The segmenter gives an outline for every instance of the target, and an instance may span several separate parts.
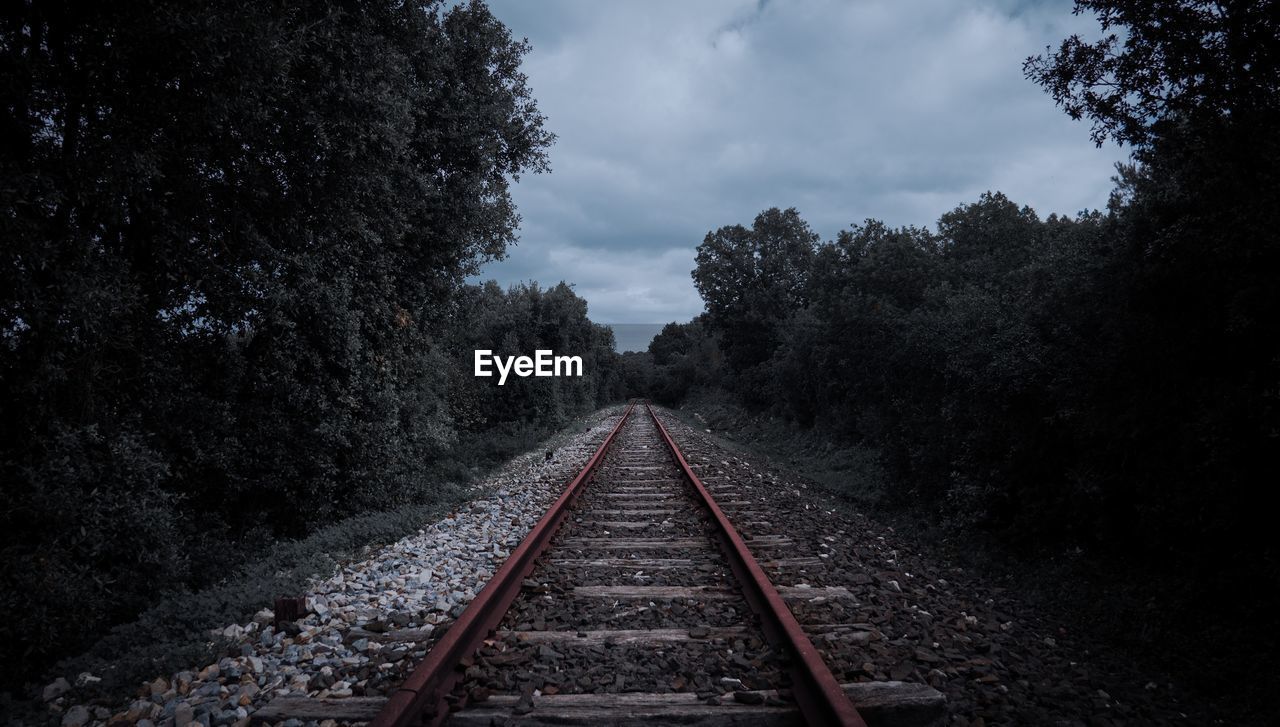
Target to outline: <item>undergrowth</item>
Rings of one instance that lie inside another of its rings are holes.
[[[210,632],[230,624],[245,623],[260,609],[269,608],[277,596],[304,594],[314,579],[326,577],[342,564],[366,557],[378,548],[410,535],[481,493],[469,483],[484,479],[511,463],[511,455],[524,451],[537,453],[560,446],[573,435],[591,426],[602,413],[598,412],[575,418],[568,426],[551,435],[528,427],[494,436],[474,436],[467,449],[475,453],[472,463],[456,461],[443,470],[459,476],[460,481],[433,485],[433,502],[354,516],[325,527],[304,538],[277,542],[243,553],[243,564],[214,584],[196,591],[157,591],[155,604],[130,622],[114,627],[85,653],[60,661],[39,683],[47,683],[60,676],[75,684],[77,675],[87,673],[102,679],[74,691],[75,700],[113,705],[143,682],[184,669],[198,669],[219,659],[228,644],[211,638]],[[27,695],[0,694],[0,711],[11,715],[26,712],[33,717],[39,705],[25,698],[38,696],[38,685],[27,685]]]

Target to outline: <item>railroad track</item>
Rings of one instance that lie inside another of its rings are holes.
[[[566,724],[833,725],[911,726],[932,724],[942,716],[942,696],[925,685],[894,682],[837,683],[809,636],[858,627],[830,617],[844,612],[823,607],[852,597],[843,587],[811,587],[793,580],[797,569],[822,567],[819,557],[794,553],[795,545],[786,534],[759,532],[744,539],[721,508],[740,506],[732,483],[719,482],[711,489],[700,480],[654,411],[646,404],[631,403],[583,469],[473,601],[399,688],[386,697],[331,699],[280,697],[253,716],[256,723],[325,719],[387,727],[414,725]],[[798,623],[789,606],[798,606],[806,621]],[[384,638],[414,640],[414,634],[388,634]]]

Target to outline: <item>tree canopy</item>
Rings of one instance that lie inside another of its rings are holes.
[[[1270,517],[1258,508],[1280,467],[1280,370],[1280,131],[1276,12],[1272,2],[1078,1],[1076,11],[1097,13],[1105,36],[1095,43],[1068,37],[1057,52],[1028,59],[1024,71],[1073,116],[1090,120],[1095,142],[1112,139],[1134,146],[1132,162],[1121,165],[1107,210],[1043,217],[1000,193],[988,193],[941,216],[932,229],[865,220],[820,243],[794,209],[763,211],[752,228],[729,224],[706,235],[692,274],[707,307],[697,325],[670,328],[652,344],[651,392],[673,401],[730,399],[741,408],[790,421],[835,445],[873,450],[884,477],[873,498],[884,507],[922,513],[972,544],[980,536],[1034,557],[1084,553],[1099,563],[1131,562],[1160,583],[1142,601],[1167,605],[1149,627],[1170,636],[1210,619],[1219,637],[1212,652],[1218,686],[1249,674],[1250,654],[1265,654],[1256,633],[1275,633],[1274,598],[1221,598],[1243,579],[1280,580]],[[1154,619],[1146,610],[1118,618]]]
[[[5,483],[0,569],[5,678],[36,670],[153,601],[156,589],[193,589],[280,537],[300,536],[349,515],[446,497],[446,482],[482,462],[465,448],[487,435],[518,443],[608,396],[612,354],[607,336],[587,321],[585,303],[566,287],[501,291],[463,286],[463,280],[515,242],[519,219],[508,189],[522,174],[546,171],[551,137],[520,66],[527,49],[479,2],[174,2],[153,0],[135,3],[7,3],[0,24],[0,87],[3,91],[0,204],[4,240],[0,262],[0,477]],[[586,378],[559,386],[507,386],[501,405],[455,371],[471,365],[450,348],[478,330],[517,331],[519,346],[582,347],[593,357]],[[470,401],[487,398],[482,422]]]
[[[1062,41],[1057,51],[1028,58],[1023,66],[1026,76],[1046,88],[1060,106],[1074,119],[1090,118],[1093,140],[1100,146],[1108,137],[1122,143],[1141,145],[1151,143],[1163,123],[1219,117],[1257,121],[1280,110],[1280,15],[1273,0],[1076,0],[1074,13],[1096,15],[1104,36],[1090,43],[1076,34]]]
[[[695,284],[706,303],[708,318],[729,334],[722,341],[726,354],[742,369],[765,361],[780,342],[778,326],[788,312],[804,306],[804,276],[818,238],[793,207],[783,211],[773,207],[757,215],[750,229],[736,224],[709,233],[697,250],[697,267],[693,274]]]

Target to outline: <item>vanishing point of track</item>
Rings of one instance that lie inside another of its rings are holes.
[[[558,724],[831,725],[889,725],[932,725],[939,701],[919,698],[926,686],[895,682],[839,684],[806,633],[826,634],[858,627],[840,623],[843,610],[824,606],[852,595],[842,587],[820,588],[801,583],[775,586],[765,572],[796,574],[821,562],[789,552],[794,546],[788,535],[758,532],[744,539],[721,508],[751,504],[736,501],[733,482],[704,485],[652,407],[633,402],[559,497],[401,685],[386,697],[326,701],[284,699],[255,716],[264,723],[294,717],[323,717],[384,727],[419,725]],[[786,604],[789,599],[806,604],[803,627]],[[762,564],[752,552],[769,554]]]
[[[685,460],[674,440],[646,403],[647,418],[633,417],[635,403],[629,405],[594,455],[452,627],[387,702],[372,724],[381,727],[443,722],[450,712],[467,708],[468,695],[450,693],[475,665],[472,655],[484,645],[525,590],[536,600],[540,580],[527,578],[538,567],[568,572],[571,598],[589,601],[577,614],[576,628],[546,641],[568,652],[575,641],[616,644],[619,638],[661,647],[665,662],[678,667],[682,657],[697,658],[701,639],[724,636],[775,659],[738,660],[739,670],[755,676],[744,686],[788,688],[809,724],[856,725],[865,724],[733,526]],[[619,601],[650,603],[656,599],[691,600],[691,608],[658,619],[681,622],[647,636],[639,629],[584,629],[584,621],[607,626]],[[704,585],[647,585],[643,569],[653,573],[693,570]],[[756,617],[751,628],[732,623],[702,624],[703,614],[694,604],[709,601],[739,601],[738,609],[722,604],[705,618],[747,620],[747,605]],[[662,720],[664,705],[620,702],[608,715],[622,719],[619,709],[633,711],[635,720]],[[554,547],[556,557],[541,566],[535,561],[550,549],[557,533],[577,506],[576,528]],[[693,494],[703,510],[679,506]],[[584,502],[588,483],[598,483],[591,502]],[[662,668],[660,679],[668,686],[671,672]],[[776,697],[764,709],[779,709]],[[638,572],[626,585],[615,584]],[[542,630],[523,635],[555,633]],[[522,632],[508,632],[517,640]]]

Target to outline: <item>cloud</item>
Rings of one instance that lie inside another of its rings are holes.
[[[702,302],[691,282],[692,257],[689,247],[617,249],[605,253],[558,239],[555,243],[539,246],[522,246],[517,254],[500,264],[504,269],[503,282],[536,281],[548,286],[563,281],[571,284],[577,293],[588,301],[590,319],[601,322],[656,323],[677,320],[687,320],[701,311]]]
[[[763,208],[795,206],[824,238],[869,216],[894,224],[931,225],[942,213],[996,189],[1044,214],[1104,206],[1115,162],[1126,155],[1116,147],[1093,148],[1084,124],[1070,121],[1041,89],[1022,78],[1021,61],[1072,33],[1096,33],[1094,20],[1072,16],[1070,2],[980,2],[976,0],[864,1],[808,0],[597,3],[590,0],[528,3],[520,0],[495,0],[490,6],[517,36],[528,36],[533,48],[524,65],[535,96],[559,140],[551,150],[552,174],[525,176],[513,192],[526,224],[508,259],[487,266],[483,276],[505,281],[574,282],[600,322],[656,322],[688,319],[702,310],[690,277],[696,246],[707,232],[724,224],[747,223]]]

